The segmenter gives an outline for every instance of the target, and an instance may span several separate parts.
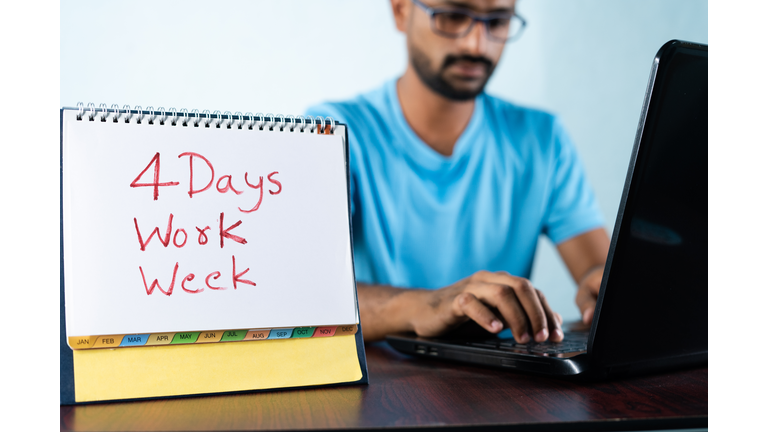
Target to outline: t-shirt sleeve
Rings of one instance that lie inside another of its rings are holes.
[[[325,117],[330,116],[336,121],[349,125],[349,123],[344,112],[333,105],[327,103],[310,107],[306,112],[306,115],[315,118],[318,116]],[[356,180],[356,166],[355,159],[353,156],[353,141],[355,138],[352,131],[348,128],[349,149],[350,159],[349,163],[350,171],[349,187],[350,189],[350,208],[351,216],[355,215]]]
[[[573,143],[558,120],[553,125],[554,165],[551,182],[552,187],[544,222],[544,232],[554,243],[558,244],[575,236],[603,226],[604,222],[593,190],[586,177],[586,173]]]

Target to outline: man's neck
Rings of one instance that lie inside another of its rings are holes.
[[[436,151],[445,156],[450,156],[453,152],[455,144],[471,119],[474,108],[474,99],[467,101],[454,101],[437,94],[427,87],[419,78],[413,68],[409,65],[405,73],[397,82],[396,86],[398,96],[405,119],[419,138]]]

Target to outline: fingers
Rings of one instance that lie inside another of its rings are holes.
[[[549,339],[553,342],[560,342],[564,339],[564,334],[561,327],[562,321],[562,317],[558,314],[552,311],[548,304],[548,303],[544,294],[537,290],[538,295],[547,317],[547,323],[551,334]]]
[[[515,277],[505,273],[497,273],[481,272],[476,274],[475,278],[485,284],[475,284],[477,297],[499,310],[503,318],[509,325],[516,340],[522,343],[528,342],[531,337],[528,333],[528,325],[533,335],[533,340],[540,342],[546,341],[550,336],[550,331],[555,321],[554,314],[546,303],[542,303],[539,293],[527,279]]]
[[[591,324],[596,304],[597,297],[587,285],[583,285],[578,288],[576,299],[576,303],[581,313],[583,323],[587,325]]]
[[[576,302],[581,312],[583,323],[587,325],[591,324],[594,314],[597,299],[599,292],[603,274],[603,267],[599,266],[588,272],[583,278],[577,290]]]
[[[531,341],[531,336],[529,326],[529,321],[524,308],[519,301],[513,289],[508,286],[497,284],[483,284],[484,291],[481,294],[486,301],[494,306],[498,310],[509,327],[516,341],[523,343],[527,343]]]
[[[503,329],[503,324],[489,308],[474,295],[468,292],[464,292],[455,297],[454,302],[454,314],[461,316],[466,316],[476,322],[488,331],[493,333],[497,333]]]

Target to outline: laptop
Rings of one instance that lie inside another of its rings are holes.
[[[508,330],[496,335],[483,331],[470,337],[461,331],[438,338],[424,338],[411,334],[390,335],[385,339],[392,347],[407,354],[558,376],[610,377],[706,363],[708,352],[708,83],[707,46],[673,39],[661,47],[653,62],[592,324],[589,328],[577,324],[564,328],[565,337],[562,343],[517,343]]]

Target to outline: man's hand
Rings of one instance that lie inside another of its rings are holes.
[[[581,312],[583,324],[591,324],[605,264],[610,244],[610,240],[604,228],[598,228],[569,239],[557,245],[558,250],[574,280],[578,285],[576,297],[576,303]]]
[[[516,342],[525,343],[530,341],[543,342],[548,339],[555,342],[562,341],[561,317],[551,310],[544,295],[526,279],[513,276],[504,272],[496,273],[481,271],[450,286],[434,291],[428,291],[427,302],[424,312],[414,317],[413,324],[414,331],[420,336],[437,336],[471,319],[489,332],[497,333],[506,327],[510,327]]]
[[[604,266],[600,265],[588,270],[579,283],[576,296],[576,303],[580,310],[582,315],[583,324],[590,325],[592,321],[599,291],[604,270]]]
[[[445,333],[472,319],[489,332],[497,333],[506,327],[510,328],[515,339],[523,344],[531,341],[542,342],[548,340],[559,343],[563,338],[561,316],[551,310],[544,295],[527,280],[504,272],[495,273],[483,271],[438,290],[406,289],[358,284],[358,291],[361,319],[366,341],[377,340],[388,334],[404,331],[413,331],[422,336],[437,336]]]

